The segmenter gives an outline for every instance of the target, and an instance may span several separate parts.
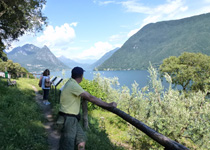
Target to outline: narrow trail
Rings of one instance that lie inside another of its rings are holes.
[[[58,150],[58,148],[60,136],[58,132],[58,131],[53,128],[54,122],[52,114],[51,107],[52,106],[48,105],[47,106],[42,103],[42,98],[44,97],[40,94],[39,94],[37,89],[35,88],[37,87],[32,86],[33,90],[34,89],[36,96],[36,101],[39,105],[43,113],[44,117],[47,120],[44,122],[44,126],[48,135],[48,138],[49,150]]]

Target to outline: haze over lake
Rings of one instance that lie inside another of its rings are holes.
[[[130,88],[131,90],[132,84],[136,81],[139,85],[139,87],[140,89],[147,85],[150,80],[149,73],[147,70],[140,70],[122,71],[90,71],[88,70],[84,72],[84,78],[89,80],[93,80],[94,76],[98,73],[100,73],[102,77],[112,78],[117,77],[120,84],[120,86],[126,86]],[[71,74],[71,71],[66,71],[62,73],[62,71],[57,71],[59,72],[51,72],[51,76],[59,76],[65,79],[68,78],[70,78]],[[164,88],[168,88],[168,85],[164,79],[163,84],[166,87]]]

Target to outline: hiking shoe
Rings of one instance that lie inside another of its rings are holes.
[[[49,105],[50,103],[51,102],[46,102],[45,105]]]

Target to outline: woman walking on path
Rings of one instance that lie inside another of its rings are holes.
[[[51,103],[48,101],[50,86],[48,87],[46,87],[46,82],[50,82],[50,73],[49,69],[46,69],[43,73],[43,74],[40,78],[41,84],[42,90],[43,88],[43,102],[45,105],[49,105]]]

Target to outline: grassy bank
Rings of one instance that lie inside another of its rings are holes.
[[[0,134],[0,149],[5,150],[44,150],[48,149],[47,138],[47,134],[46,136],[45,130],[42,124],[43,118],[41,114],[41,111],[34,98],[35,98],[34,90],[32,88],[30,84],[37,82],[32,79],[17,79],[17,86],[7,86],[7,80],[0,77],[0,129],[1,127]]]
[[[31,85],[35,86],[42,94],[42,90],[38,86],[38,79],[30,79],[22,78],[16,79],[17,83],[17,86],[7,86],[7,80],[0,77],[0,126],[3,130],[0,130],[0,149],[5,150],[48,150],[47,134],[42,123],[45,121],[42,115],[42,113],[39,107],[35,101],[35,94],[33,89]],[[91,111],[89,115],[89,124],[90,130],[86,131],[86,135],[88,139],[87,143],[86,148],[90,150],[99,150],[97,149],[106,150],[114,149],[117,150],[124,150],[124,148],[118,144],[121,139],[119,137],[118,139],[114,138],[116,133],[109,133],[114,131],[117,128],[115,127],[107,132],[108,123],[105,123],[106,127],[104,126],[104,122],[102,121],[100,116],[104,116],[105,118],[113,116],[110,113],[98,110],[94,111]],[[55,99],[55,92],[53,88],[50,93],[50,99],[55,119],[58,111],[59,105]],[[62,84],[57,87],[57,101],[59,89],[62,85]],[[107,119],[103,120],[106,122]]]

